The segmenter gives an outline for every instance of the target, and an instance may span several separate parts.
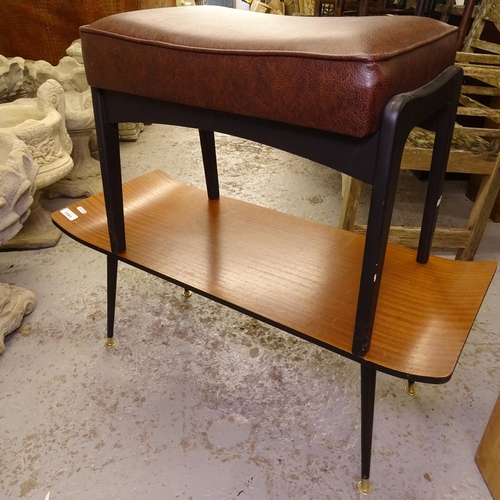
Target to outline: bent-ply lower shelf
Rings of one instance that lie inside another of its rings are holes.
[[[415,251],[389,244],[370,350],[364,358],[356,358],[351,351],[364,241],[363,236],[228,198],[209,202],[205,192],[176,182],[161,171],[154,171],[123,184],[127,249],[119,255],[119,259],[189,288],[211,298],[265,320],[290,332],[303,336],[350,357],[375,364],[380,370],[429,382],[442,383],[450,378],[496,268],[495,262],[462,262],[433,257],[425,265],[415,262]],[[103,193],[69,206],[78,217],[71,220],[60,211],[53,214],[54,223],[72,237],[89,246],[106,253],[111,252]]]

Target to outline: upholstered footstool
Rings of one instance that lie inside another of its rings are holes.
[[[429,255],[437,215],[462,77],[461,69],[453,66],[457,36],[455,28],[423,17],[309,18],[265,15],[215,7],[195,7],[138,11],[111,16],[80,29],[87,77],[92,87],[104,192],[53,214],[53,221],[71,237],[105,254],[108,262],[108,348],[114,345],[113,335],[117,266],[119,260],[247,314],[358,362],[361,367],[361,492],[370,493],[370,463],[377,370],[408,380],[411,390],[415,381],[442,383],[449,381],[497,265],[491,262],[456,262]],[[219,195],[214,131],[223,132],[273,146],[335,169],[373,185],[366,237]],[[208,193],[179,183],[162,171],[152,171],[122,185],[118,136],[118,122],[151,122],[199,128]],[[401,156],[408,134],[417,124],[437,132],[418,251],[387,244]]]

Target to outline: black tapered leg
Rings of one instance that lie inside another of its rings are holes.
[[[199,133],[200,141],[207,188],[208,198],[211,200],[215,200],[219,199],[219,188],[217,166],[214,132],[199,129]]]
[[[449,67],[441,76],[421,89],[421,97],[417,98],[418,90],[410,94],[396,96],[387,104],[383,115],[378,144],[377,161],[372,184],[372,194],[366,236],[352,351],[355,355],[364,356],[369,349],[385,256],[401,159],[407,138],[412,128],[432,118],[437,129],[436,139],[437,143],[434,151],[432,165],[432,187],[426,202],[427,213],[425,217],[419,263],[428,258],[437,215],[437,205],[442,189],[442,179],[445,171],[457,105],[459,97],[463,74],[460,68]]]
[[[214,132],[205,130],[199,129],[199,135],[206,183],[207,189],[207,193],[209,200],[218,200],[220,196],[218,176],[216,152]],[[189,298],[192,294],[191,290],[184,288],[183,293],[184,297]]]
[[[113,338],[114,332],[114,327],[116,303],[117,276],[118,260],[116,255],[108,254],[107,257],[107,339],[104,347],[111,348],[115,346],[115,342]]]
[[[435,137],[427,190],[418,249],[417,254],[417,262],[425,264],[429,259],[438,213],[449,156],[455,123],[457,109],[463,77],[460,72],[447,82],[446,97],[443,101],[445,103],[432,119],[430,128],[436,132]]]
[[[399,174],[399,167],[408,133],[398,128],[398,114],[390,115],[384,119],[387,125],[382,129],[379,141],[379,148],[377,160],[376,175],[373,181],[369,215],[367,226],[359,293],[352,352],[357,355],[364,356],[369,349],[385,256]]]
[[[423,215],[418,249],[417,254],[417,262],[425,264],[429,258],[440,205],[451,143],[454,128],[455,114],[449,106],[443,109],[436,118],[436,132],[429,176],[428,185]]]
[[[124,251],[126,247],[123,202],[121,168],[119,144],[118,123],[108,123],[106,119],[106,111],[104,91],[92,87],[92,94],[97,137],[98,141],[100,163],[105,201],[106,213],[108,221],[108,227],[112,252],[117,253]]]
[[[361,493],[368,494],[373,490],[369,480],[370,475],[373,429],[375,399],[376,377],[376,370],[361,364],[361,475],[362,479],[358,484],[358,488]]]

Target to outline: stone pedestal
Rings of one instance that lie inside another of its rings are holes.
[[[50,198],[64,196],[73,198],[91,196],[102,191],[102,185],[99,162],[91,156],[89,146],[91,136],[95,127],[90,89],[83,92],[71,91],[65,92],[66,114],[66,126],[73,144],[73,150],[71,156],[75,165],[70,173],[62,179],[44,190],[45,195]]]

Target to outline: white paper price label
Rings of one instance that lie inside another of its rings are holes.
[[[60,210],[61,214],[62,214],[68,219],[71,221],[77,219],[78,217],[78,215],[68,208],[67,208]]]

